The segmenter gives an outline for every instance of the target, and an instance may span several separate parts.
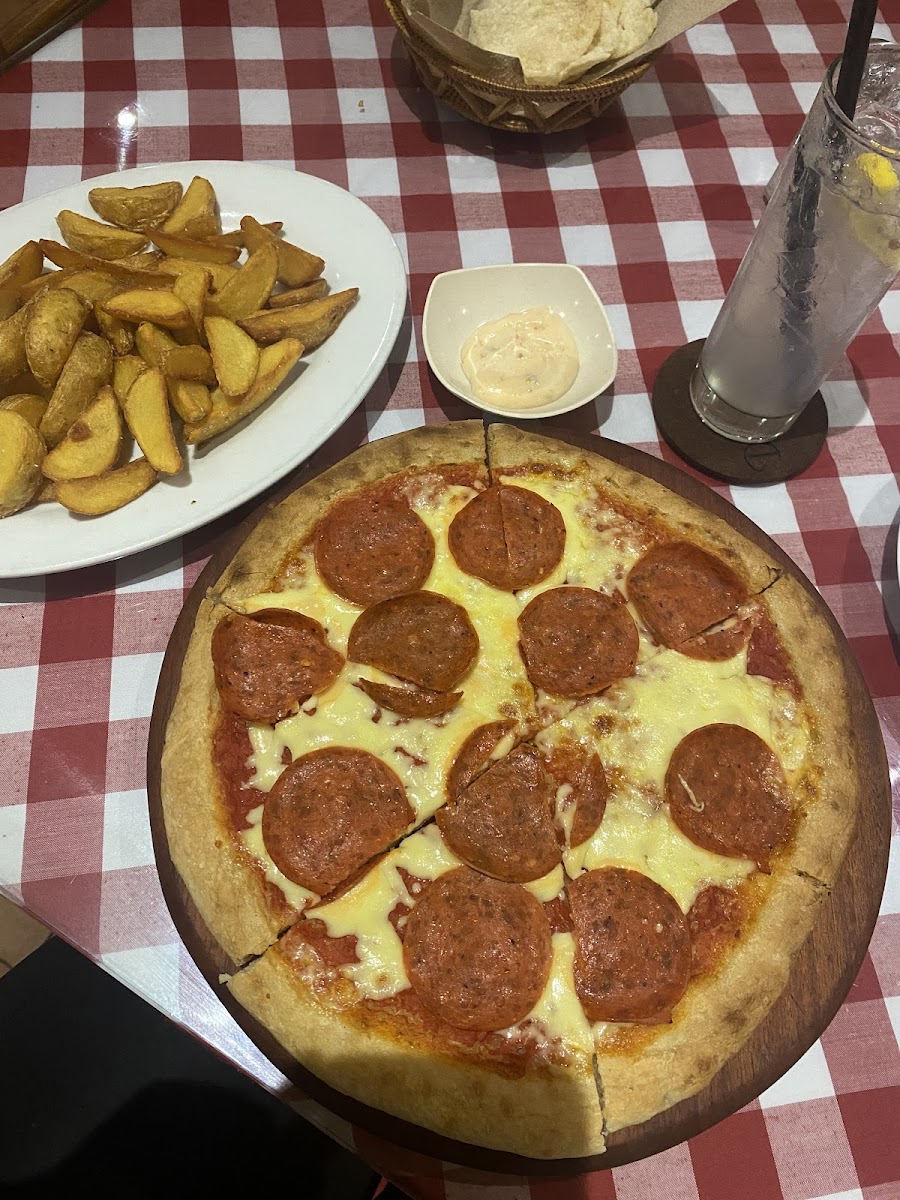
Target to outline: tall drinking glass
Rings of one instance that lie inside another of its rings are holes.
[[[703,349],[690,382],[691,401],[700,418],[716,432],[737,442],[768,442],[789,430],[900,271],[900,45],[871,43],[854,122],[850,122],[835,102],[834,88],[841,59],[832,64],[798,138],[779,171],[778,182]]]

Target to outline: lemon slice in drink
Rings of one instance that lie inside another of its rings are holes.
[[[900,271],[900,214],[880,213],[869,212],[848,201],[850,225],[859,241],[884,265],[895,271]],[[900,189],[900,179],[891,160],[875,152],[866,152],[857,156],[854,164],[861,178],[858,182],[869,192],[874,191],[877,198],[887,198]]]

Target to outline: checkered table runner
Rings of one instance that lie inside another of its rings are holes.
[[[412,315],[376,388],[334,439],[341,450],[400,430],[471,414],[430,377],[421,355],[420,316],[431,276],[448,268],[512,261],[568,261],[585,268],[606,305],[620,349],[618,380],[596,403],[557,420],[560,427],[594,431],[672,459],[657,438],[646,391],[669,350],[708,331],[761,211],[763,186],[794,135],[831,58],[840,51],[849,4],[828,0],[743,0],[675,43],[594,127],[545,139],[494,133],[456,117],[420,86],[377,0],[112,0],[0,80],[0,207],[109,170],[158,161],[227,158],[295,167],[345,186],[376,209],[394,233],[408,263]],[[171,626],[214,543],[237,516],[155,550],[69,575],[0,584],[0,879],[1,889],[152,1003],[274,1091],[289,1085],[243,1036],[194,968],[169,919],[155,870],[146,812],[144,754],[156,680]],[[757,1102],[692,1141],[641,1163],[564,1182],[482,1177],[381,1144],[294,1094],[302,1112],[424,1200],[897,1200],[900,1182],[900,837],[895,835],[891,870],[876,933],[851,995],[821,1040]],[[900,411],[896,334],[900,332],[900,290],[889,294],[825,389],[832,431],[819,461],[795,481],[759,490],[716,486],[783,546],[816,583],[850,639],[874,698],[895,776],[900,769],[900,679],[890,627],[900,616],[896,561]],[[876,36],[900,35],[900,0],[884,0]]]

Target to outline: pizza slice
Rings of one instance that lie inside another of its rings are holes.
[[[501,753],[538,726],[532,689],[516,646],[516,598],[454,569],[446,532],[457,512],[487,486],[483,428],[479,421],[443,428],[369,445],[272,510],[258,525],[200,608],[163,756],[163,797],[174,859],[210,929],[236,962],[261,952],[309,904],[328,894],[443,805],[448,768],[469,736],[488,723],[502,730],[489,752]],[[366,802],[353,808],[350,798],[358,781]],[[340,820],[334,813],[333,794],[343,798]]]
[[[603,1117],[594,1076],[592,1034],[572,986],[573,934],[559,925],[559,879],[521,884],[490,876],[467,865],[448,846],[438,826],[432,823],[402,841],[337,898],[308,909],[276,945],[228,981],[230,990],[304,1066],[345,1094],[450,1137],[544,1159],[596,1153],[603,1149]]]

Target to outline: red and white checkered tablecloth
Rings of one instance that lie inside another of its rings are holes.
[[[420,86],[377,0],[111,0],[87,19],[0,79],[0,207],[109,170],[158,161],[227,158],[297,167],[347,187],[382,215],[407,257],[412,316],[379,383],[337,436],[341,449],[409,427],[470,415],[430,377],[421,355],[420,318],[430,278],[449,268],[515,260],[569,261],[586,269],[607,307],[620,349],[618,380],[596,403],[559,419],[559,426],[591,430],[672,459],[657,438],[646,391],[670,349],[707,332],[750,237],[766,182],[812,100],[826,64],[840,51],[849,4],[832,0],[743,0],[681,39],[591,128],[545,139],[493,133],[456,117]],[[237,516],[151,552],[67,575],[0,584],[0,888],[153,1004],[275,1091],[288,1085],[241,1033],[194,968],[171,923],[157,881],[146,811],[144,755],[156,680],[171,626],[218,533]],[[887,889],[871,947],[847,1001],[820,1041],[759,1100],[698,1138],[644,1162],[566,1182],[483,1177],[382,1144],[297,1097],[300,1110],[423,1200],[898,1200],[900,1187],[900,837],[896,832]],[[803,477],[761,490],[716,486],[777,540],[819,586],[858,656],[878,709],[895,779],[900,771],[900,680],[889,619],[900,620],[896,557],[900,431],[900,290],[889,294],[825,389],[832,429],[824,452]],[[883,0],[876,36],[900,35],[900,0]]]

